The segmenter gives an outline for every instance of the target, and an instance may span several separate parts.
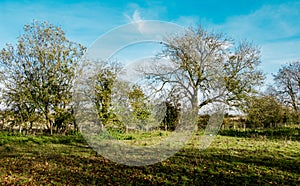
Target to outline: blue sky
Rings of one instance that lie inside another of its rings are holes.
[[[44,20],[60,26],[66,31],[68,38],[89,47],[99,36],[120,25],[140,20],[157,20],[173,22],[183,26],[187,26],[201,24],[208,29],[223,32],[227,34],[237,41],[246,39],[256,44],[261,48],[262,54],[262,61],[261,68],[265,71],[270,83],[271,73],[276,73],[281,65],[288,62],[300,59],[300,0],[293,0],[288,1],[277,0],[233,0],[229,1],[215,0],[198,1],[192,0],[181,1],[175,0],[155,1],[157,0],[139,1],[118,1],[114,0],[86,1],[69,1],[65,0],[57,1],[0,1],[0,48],[4,47],[6,43],[15,43],[17,38],[22,32],[22,28],[24,24],[32,22],[33,19],[40,20]]]

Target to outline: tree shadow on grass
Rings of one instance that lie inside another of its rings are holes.
[[[220,161],[224,161],[228,163],[242,163],[257,166],[263,166],[280,170],[289,171],[294,174],[298,170],[300,170],[300,152],[293,154],[293,158],[292,156],[286,157],[282,155],[280,156],[271,151],[261,149],[251,150],[239,149],[238,154],[232,153],[237,151],[236,149],[232,150],[226,150],[215,148],[210,148],[206,150],[208,151],[200,152],[197,150],[188,150],[183,153],[177,153],[173,158],[178,158],[182,157],[189,158],[191,164],[197,163],[197,158],[209,161],[214,161],[218,160]]]
[[[281,157],[272,158],[271,152],[243,150],[243,155],[233,155],[228,151],[210,148],[205,151],[200,152],[196,149],[185,149],[181,151],[174,156],[162,162],[153,165],[140,167],[130,167],[112,162],[100,156],[93,156],[83,157],[76,155],[64,155],[57,153],[52,153],[36,155],[32,154],[28,156],[22,153],[2,152],[0,154],[1,167],[3,167],[7,174],[11,174],[20,175],[19,180],[15,180],[14,184],[22,183],[27,184],[57,184],[96,185],[102,184],[111,185],[137,184],[140,185],[155,185],[159,184],[170,185],[176,184],[199,185],[237,185],[254,184],[259,185],[272,184],[295,185],[299,184],[299,159],[290,159],[285,157]],[[0,181],[5,184],[5,178]]]

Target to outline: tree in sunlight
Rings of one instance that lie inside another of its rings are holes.
[[[4,88],[3,97],[8,108],[12,110],[23,122],[30,121],[34,121],[34,116],[36,112],[43,117],[47,123],[47,127],[52,135],[54,126],[57,129],[62,128],[66,115],[70,115],[72,98],[72,85],[75,74],[75,68],[86,48],[81,45],[66,39],[65,32],[59,27],[46,22],[34,21],[24,26],[24,34],[19,37],[16,45],[7,45],[0,53],[0,63],[1,65],[0,72],[3,77],[3,82]]]
[[[230,39],[226,37],[222,34],[210,32],[201,27],[189,28],[184,31],[185,32],[170,36],[165,39],[164,49],[157,59],[151,65],[138,67],[143,72],[148,82],[154,90],[154,92],[161,92],[164,90],[171,92],[176,92],[176,96],[181,100],[182,105],[187,105],[197,112],[201,108],[209,104],[215,103],[219,103],[242,108],[247,101],[250,95],[256,93],[255,88],[262,84],[264,77],[263,73],[258,68],[260,62],[260,52],[259,48],[251,43],[246,41],[236,44]]]
[[[300,61],[296,61],[291,63],[290,63],[283,66],[279,69],[278,73],[274,75],[274,79],[276,87],[273,87],[273,88],[277,94],[277,95],[282,102],[287,105],[292,107],[296,113],[297,112],[300,111]]]

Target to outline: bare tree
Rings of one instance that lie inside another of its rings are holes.
[[[166,40],[164,49],[158,60],[150,65],[144,66],[142,69],[147,80],[157,92],[167,91],[180,98],[181,102],[189,103],[190,107],[197,111],[202,107],[211,103],[220,103],[232,106],[243,106],[249,94],[255,93],[255,87],[262,84],[264,77],[261,71],[257,68],[260,63],[260,52],[258,48],[251,43],[245,41],[234,47],[233,41],[222,34],[217,34],[209,32],[201,27],[196,28],[189,28],[183,33],[168,37]]]
[[[299,111],[300,105],[300,63],[299,61],[295,61],[286,65],[279,69],[278,73],[274,75],[274,80],[276,85],[276,90],[278,94],[281,99],[281,101],[287,105],[292,106],[292,107],[295,111]]]

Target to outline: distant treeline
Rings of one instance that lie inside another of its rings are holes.
[[[8,44],[0,52],[0,74],[1,86],[0,103],[1,107],[0,120],[0,130],[17,131],[27,133],[34,133],[65,134],[79,130],[78,122],[91,120],[101,128],[126,132],[133,130],[175,130],[184,114],[189,110],[196,116],[202,108],[211,104],[221,104],[242,111],[244,116],[232,116],[226,115],[221,128],[270,128],[294,124],[298,125],[300,120],[300,61],[294,61],[282,66],[274,76],[274,83],[264,92],[259,92],[258,88],[264,84],[264,73],[258,68],[261,61],[260,49],[251,42],[234,42],[224,34],[218,34],[207,30],[202,27],[190,27],[181,34],[170,36],[163,42],[164,48],[157,57],[161,59],[168,57],[170,64],[154,62],[150,65],[140,66],[136,71],[142,75],[141,84],[118,79],[118,75],[125,67],[118,61],[113,61],[98,59],[85,59],[86,47],[66,38],[66,33],[59,27],[46,22],[34,21],[24,26],[24,32],[18,39],[15,45]],[[199,130],[205,128],[209,120],[209,115],[199,115],[195,124]],[[86,115],[86,110],[91,104],[93,108],[92,118]],[[165,109],[155,108],[160,104],[165,104]]]

